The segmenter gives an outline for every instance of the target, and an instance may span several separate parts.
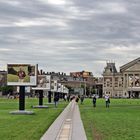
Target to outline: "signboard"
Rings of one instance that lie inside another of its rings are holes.
[[[32,88],[34,90],[50,90],[51,88],[51,76],[49,75],[38,75],[37,82],[37,86]]]
[[[61,83],[58,83],[58,92],[61,92]]]
[[[49,91],[51,88],[51,75],[46,75],[46,87]]]
[[[67,89],[64,85],[63,90],[64,88],[63,93],[67,93],[68,95],[69,92],[68,87]]]
[[[46,75],[38,75],[37,86],[37,87],[42,88],[46,88]]]
[[[37,82],[37,65],[25,64],[8,64],[7,67],[7,85],[20,86],[36,86]]]
[[[42,89],[50,90],[50,87],[51,83],[50,85],[51,77],[50,75],[38,75],[38,79],[37,88],[41,88],[39,89],[43,88]]]
[[[51,91],[57,91],[57,80],[52,80],[51,83]]]

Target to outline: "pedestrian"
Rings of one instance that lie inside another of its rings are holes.
[[[81,100],[81,104],[83,104],[84,99],[84,95],[81,95],[80,100]]]
[[[70,96],[70,100],[71,102],[74,98],[75,100],[75,96],[73,95]]]
[[[64,101],[68,100],[67,99],[67,95],[65,93],[64,97]]]
[[[69,103],[70,99],[70,95],[67,96],[67,100]]]
[[[55,93],[54,98],[55,107],[57,107],[59,99],[59,97],[57,93],[56,95]]]
[[[106,108],[109,108],[110,102],[110,100],[109,95],[105,95]]]
[[[94,95],[93,98],[93,107],[96,107],[96,95]]]
[[[78,95],[75,99],[76,103],[78,103],[79,99]]]

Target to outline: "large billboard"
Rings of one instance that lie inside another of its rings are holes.
[[[51,75],[46,75],[46,87],[49,91],[51,88]]]
[[[7,64],[7,85],[11,85],[15,86],[13,85],[20,86],[36,86],[37,82],[37,65],[27,64]]]
[[[51,80],[51,91],[57,91],[57,87],[58,89],[57,84],[57,80]]]
[[[51,88],[51,76],[49,75],[38,75],[38,78],[37,85],[36,89],[39,89],[42,90],[40,89],[45,90],[50,90]]]

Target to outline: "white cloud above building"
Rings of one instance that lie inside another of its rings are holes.
[[[2,3],[0,0],[0,53],[1,51],[0,60],[0,69],[3,69],[7,63],[38,63],[40,68],[42,68],[47,71],[64,71],[68,73],[71,71],[76,71],[85,70],[92,71],[94,75],[101,75],[106,64],[106,61],[110,60],[115,61],[118,67],[138,57],[140,53],[140,18],[139,14],[140,10],[140,1],[136,0],[116,0],[118,1],[110,0],[101,0],[97,1],[89,0],[28,0],[20,1],[22,0],[4,0]]]

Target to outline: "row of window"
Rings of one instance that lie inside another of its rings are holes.
[[[119,79],[115,79],[115,81],[114,86],[117,87],[123,87],[123,80],[121,79],[117,80]],[[106,79],[106,81],[104,81],[104,87],[112,87],[113,85],[112,86],[112,81],[110,79]]]

